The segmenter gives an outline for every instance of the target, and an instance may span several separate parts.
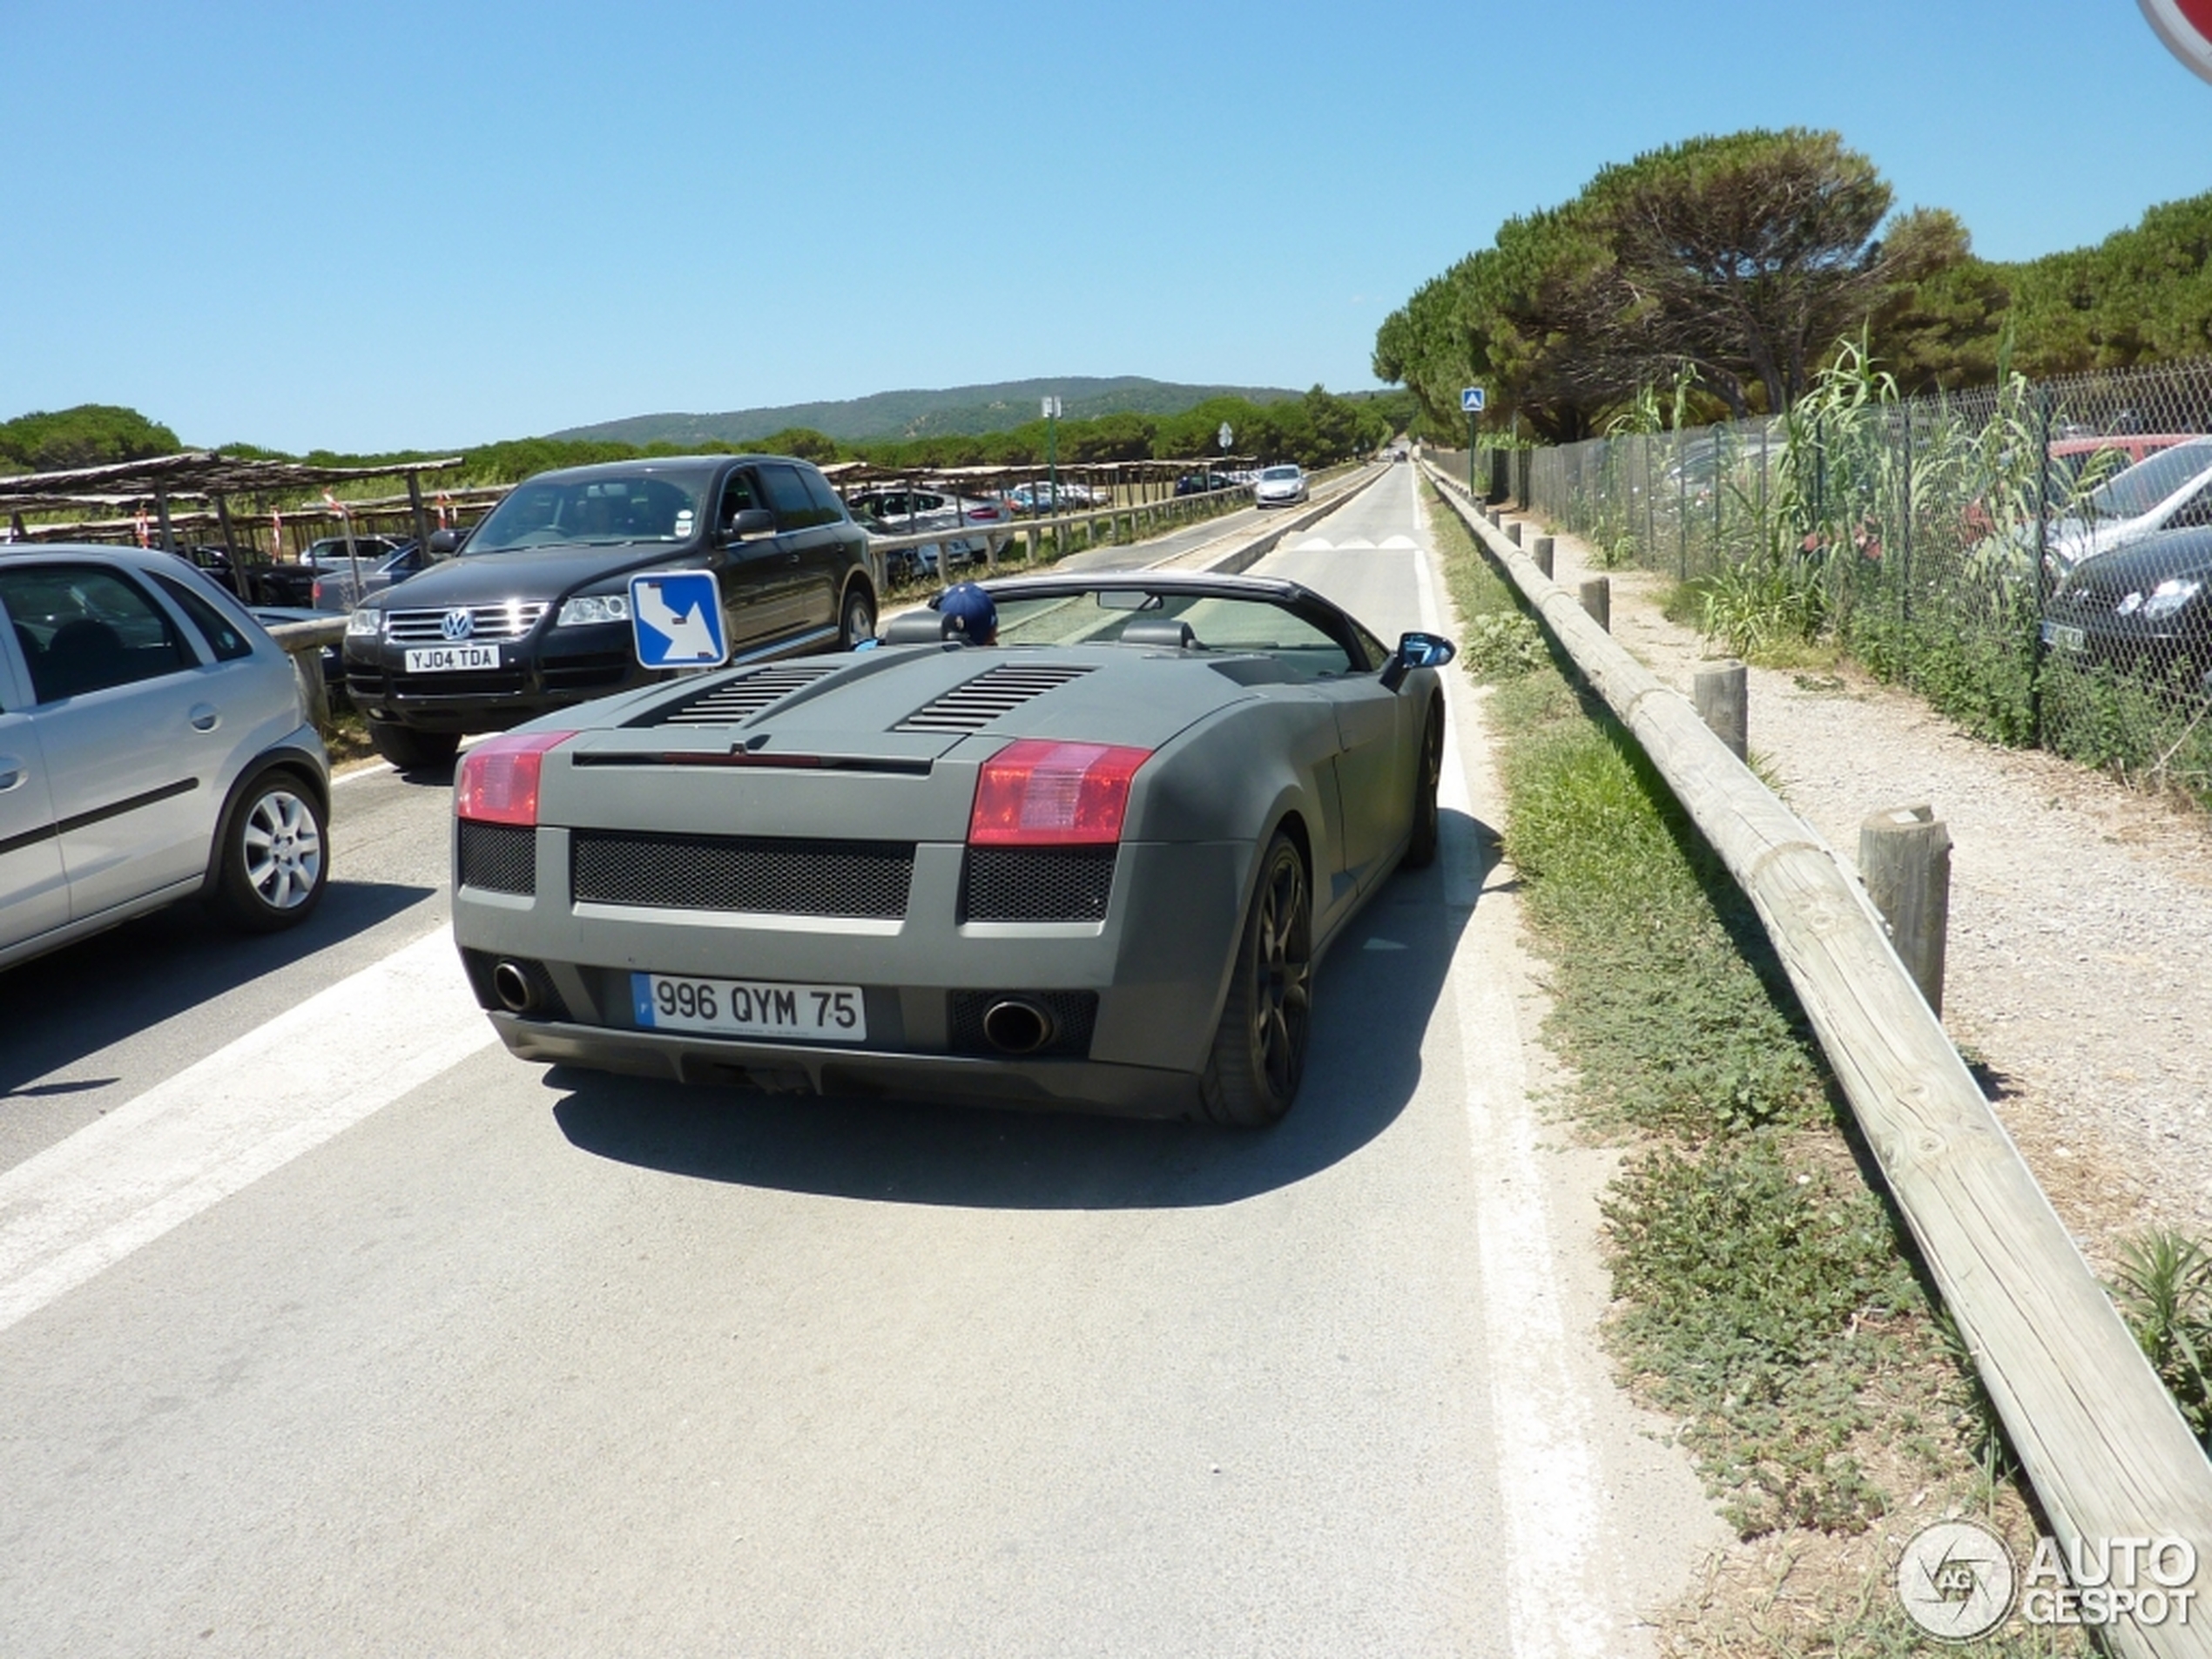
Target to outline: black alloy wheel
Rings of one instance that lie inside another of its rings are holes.
[[[1207,1114],[1215,1122],[1239,1127],[1262,1128],[1278,1121],[1289,1110],[1302,1080],[1312,997],[1312,908],[1310,887],[1303,857],[1288,836],[1279,832],[1270,841],[1262,862],[1259,885],[1250,909],[1202,1095]]]
[[[1411,833],[1404,862],[1407,867],[1422,868],[1433,864],[1438,851],[1440,838],[1438,797],[1440,786],[1444,732],[1443,711],[1440,703],[1433,705],[1426,721],[1415,783]]]

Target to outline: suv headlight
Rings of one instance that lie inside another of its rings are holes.
[[[383,613],[380,608],[361,607],[353,610],[348,617],[346,632],[348,637],[374,637],[381,633],[383,623]]]
[[[625,594],[582,595],[571,597],[563,604],[556,619],[556,626],[563,626],[627,622],[630,618],[629,597]]]
[[[2157,621],[2176,614],[2196,595],[2202,584],[2202,579],[2170,578],[2161,583],[2141,604],[2141,615],[2146,621]]]

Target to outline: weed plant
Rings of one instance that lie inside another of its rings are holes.
[[[1484,668],[1505,788],[1504,841],[1553,1000],[1545,1035],[1574,1069],[1575,1105],[1586,1123],[1628,1143],[1629,1160],[1604,1201],[1616,1305],[1608,1339],[1633,1388],[1675,1420],[1724,1518],[1745,1539],[1777,1533],[1818,1535],[1830,1576],[1790,1610],[1730,1608],[1723,1629],[1696,1631],[1698,1652],[1908,1653],[1922,1650],[1888,1587],[1886,1548],[1851,1543],[1878,1519],[1939,1494],[1922,1516],[2012,1504],[2002,1439],[1963,1351],[1953,1352],[1887,1200],[1870,1187],[1833,1107],[1822,1061],[1748,904],[1634,744],[1550,655],[1518,672]],[[1453,513],[1437,510],[1432,522],[1464,627],[1482,627],[1512,598]],[[2081,1652],[2079,1635],[2006,1632],[1989,1648],[1999,1653]]]
[[[2115,1287],[2117,1300],[2143,1351],[2174,1397],[2191,1430],[2212,1455],[2212,1251],[2200,1242],[2168,1230],[2154,1230],[2122,1245]]]

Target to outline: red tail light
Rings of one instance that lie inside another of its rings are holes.
[[[1009,744],[981,766],[968,839],[974,845],[1015,846],[1099,845],[1119,841],[1133,778],[1152,752],[1141,748],[1028,738]]]
[[[475,746],[462,758],[454,794],[457,817],[478,822],[528,827],[537,824],[543,755],[577,735],[574,732],[552,731],[500,735]]]

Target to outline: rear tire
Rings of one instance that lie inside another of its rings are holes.
[[[875,610],[870,597],[865,590],[856,586],[846,596],[840,626],[840,649],[849,651],[855,649],[861,641],[873,637],[875,625]]]
[[[263,934],[294,925],[310,914],[319,902],[327,878],[327,840],[324,815],[312,792],[289,772],[274,772],[257,780],[239,798],[224,826],[213,900],[225,921],[243,931]]]
[[[1443,714],[1440,706],[1432,705],[1426,723],[1414,791],[1413,825],[1404,862],[1407,867],[1424,868],[1433,863],[1438,852],[1440,835],[1438,801],[1444,730]]]
[[[369,738],[377,752],[401,772],[434,769],[451,765],[456,755],[460,741],[460,733],[421,732],[398,724],[380,721],[371,718],[368,722]]]
[[[1206,1116],[1217,1124],[1260,1129],[1275,1123],[1291,1109],[1301,1081],[1311,1017],[1312,974],[1311,890],[1304,860],[1291,838],[1278,831],[1267,846],[1235,962],[1230,990],[1203,1082],[1202,1097]]]

